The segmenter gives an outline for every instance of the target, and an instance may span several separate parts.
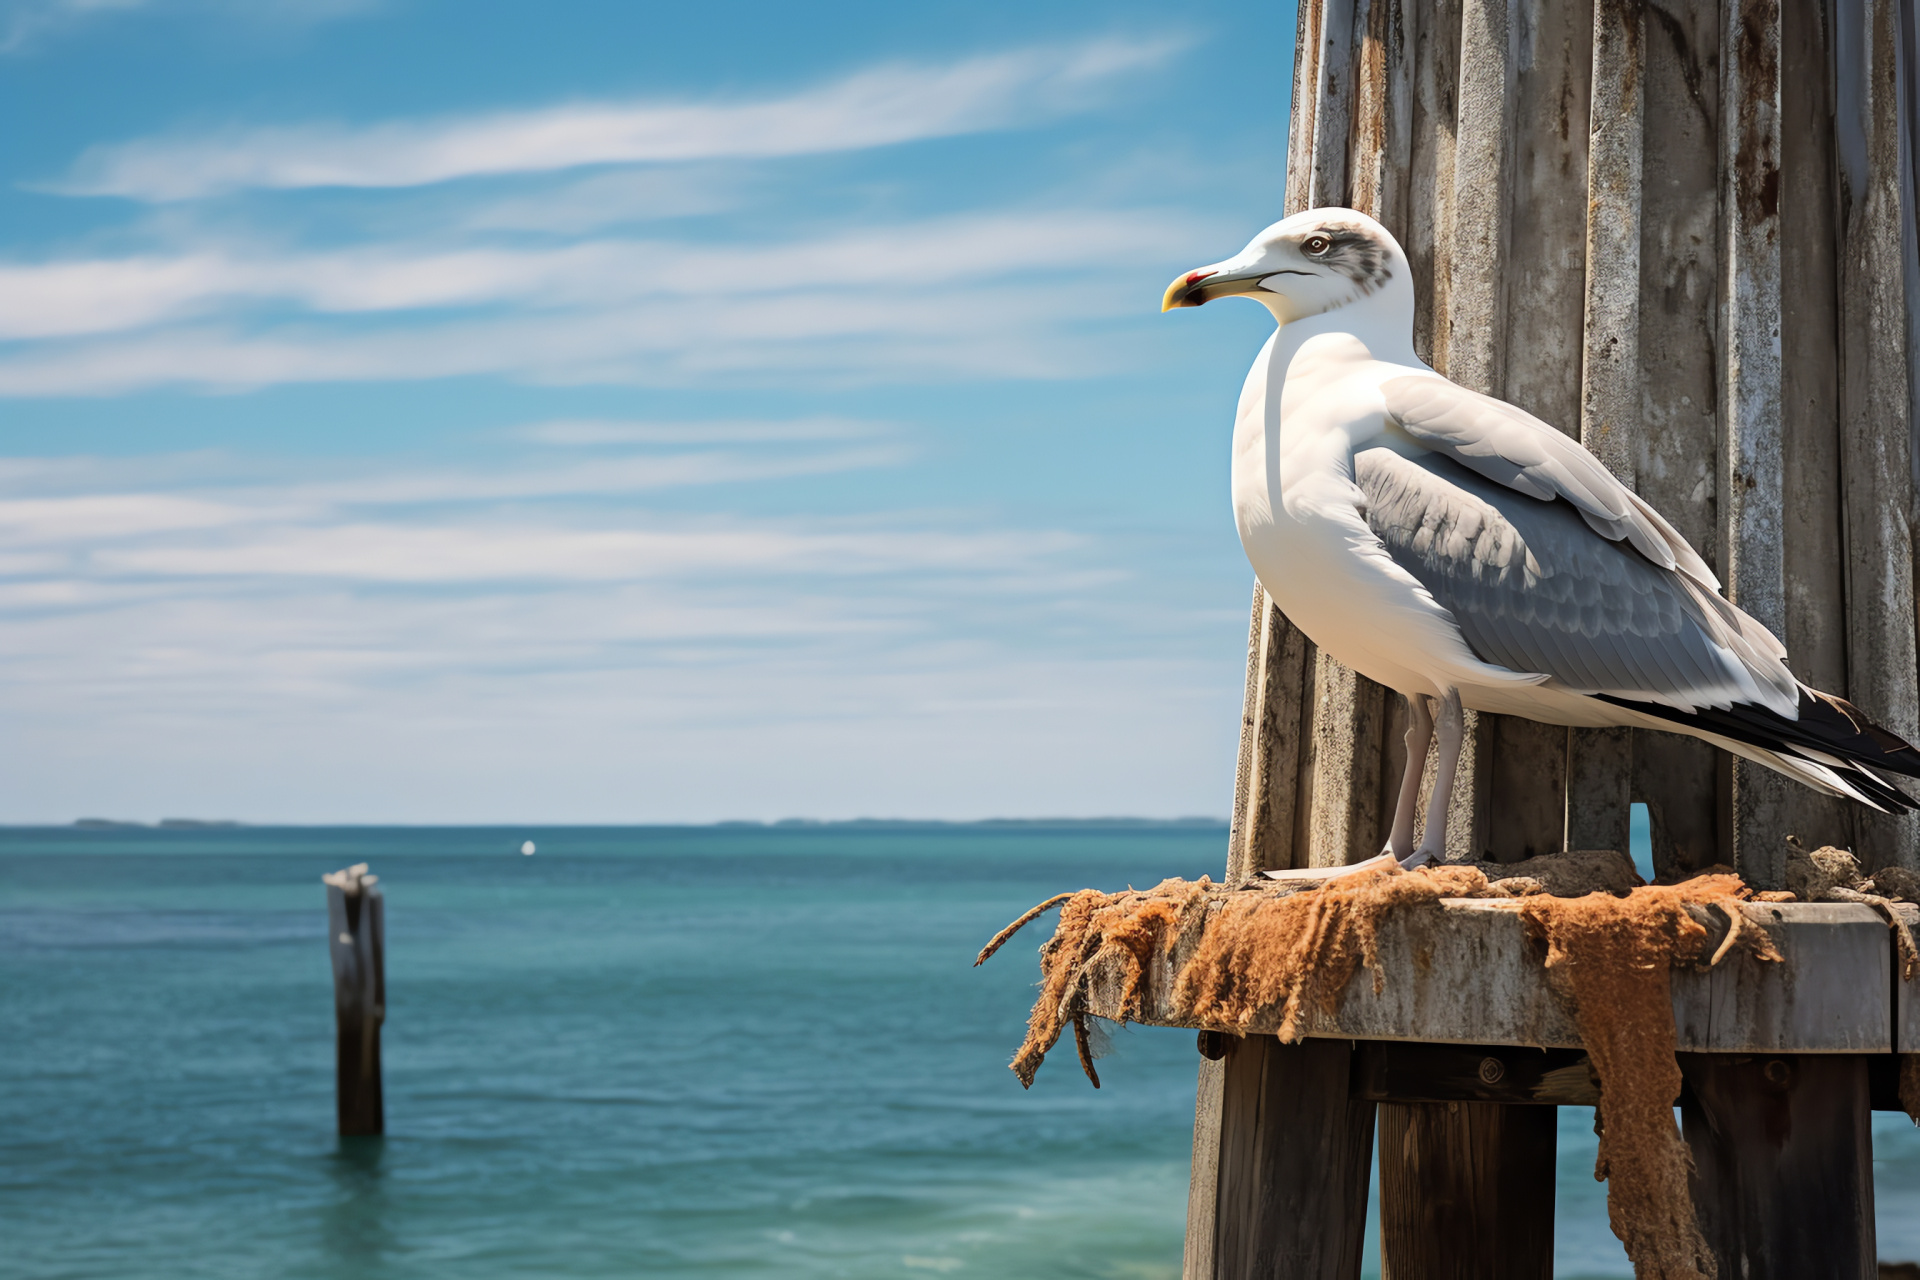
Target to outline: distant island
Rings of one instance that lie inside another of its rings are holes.
[[[153,825],[159,829],[188,830],[237,828],[245,825],[235,820],[207,820],[187,818],[163,818]],[[76,819],[72,825],[81,829],[147,829],[148,823],[88,817]]]

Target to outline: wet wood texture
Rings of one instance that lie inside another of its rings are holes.
[[[1867,1059],[1841,1055],[1681,1055],[1686,1087],[1681,1100],[1683,1132],[1695,1165],[1691,1186],[1700,1225],[1717,1260],[1719,1275],[1747,1280],[1785,1280],[1816,1276],[1847,1280],[1871,1280],[1877,1274]]]
[[[1285,1276],[1308,1280],[1359,1280],[1366,1220],[1375,1105],[1351,1094],[1352,1048],[1346,1042],[1321,1040],[1286,1046],[1269,1036],[1230,1040],[1223,1060],[1207,1065],[1213,1092],[1202,1100],[1218,1112],[1213,1158],[1206,1166],[1196,1159],[1183,1273],[1184,1280],[1242,1280],[1253,1277]]]
[[[1556,1118],[1553,1109],[1483,1102],[1382,1102],[1378,1114],[1381,1221],[1381,1280],[1549,1280],[1552,1275],[1556,1139]]]

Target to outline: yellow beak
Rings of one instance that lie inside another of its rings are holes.
[[[1209,268],[1188,272],[1177,278],[1166,289],[1162,301],[1162,312],[1183,307],[1196,307],[1220,297],[1243,295],[1254,292],[1260,288],[1260,276],[1221,276],[1216,269]]]

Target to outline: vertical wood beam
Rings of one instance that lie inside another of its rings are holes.
[[[1778,636],[1786,633],[1780,335],[1780,0],[1727,0],[1723,48],[1722,210],[1724,255],[1722,514],[1725,524],[1723,575],[1730,599]],[[1785,883],[1786,779],[1748,760],[1731,761],[1732,851],[1737,869],[1756,887],[1779,888]]]
[[[1228,883],[1237,883],[1248,875],[1249,821],[1253,812],[1250,800],[1256,737],[1259,731],[1261,684],[1265,618],[1271,606],[1263,587],[1256,581],[1253,587],[1240,732],[1236,764],[1234,796],[1230,819],[1226,876]]]
[[[1615,475],[1630,487],[1636,484],[1635,440],[1641,419],[1639,342],[1645,10],[1640,0],[1598,0],[1593,11],[1586,243],[1579,433],[1582,443]],[[1565,846],[1570,849],[1629,848],[1632,780],[1632,730],[1622,728],[1584,729],[1568,729]]]
[[[1750,1280],[1796,1280],[1812,1276],[1842,1280],[1871,1280],[1877,1274],[1867,1059],[1857,1055],[1748,1056],[1681,1054],[1679,1058],[1687,1086],[1681,1101],[1683,1133],[1695,1166],[1690,1184],[1700,1225],[1718,1263],[1720,1276]]]
[[[1258,629],[1250,644],[1249,697],[1251,740],[1246,747],[1248,774],[1242,809],[1237,805],[1236,819],[1244,823],[1239,859],[1229,859],[1228,883],[1238,883],[1264,870],[1305,864],[1295,834],[1313,803],[1313,770],[1302,766],[1311,760],[1303,748],[1304,730],[1309,723],[1306,683],[1314,648],[1260,589],[1255,591]]]
[[[1465,1102],[1378,1104],[1381,1223],[1381,1280],[1546,1280],[1552,1276],[1557,1107]]]
[[[1217,1179],[1212,1188],[1212,1221],[1195,1220],[1191,1208],[1206,1201],[1196,1163],[1196,1193],[1191,1197],[1187,1247],[1183,1265],[1184,1280],[1246,1280],[1253,1277],[1285,1276],[1297,1280],[1358,1280],[1362,1260],[1375,1105],[1353,1097],[1350,1087],[1352,1048],[1348,1041],[1312,1039],[1286,1046],[1270,1035],[1230,1038],[1226,1055],[1219,1065]]]
[[[1588,147],[1593,27],[1591,0],[1520,0],[1508,6],[1513,77],[1505,118],[1510,137],[1504,178],[1507,236],[1499,252],[1499,369],[1495,393],[1571,435],[1580,430],[1589,173]],[[1569,736],[1566,728],[1502,716],[1480,732],[1486,746],[1487,848],[1495,860],[1512,860],[1565,848]]]
[[[1840,409],[1846,548],[1849,696],[1874,721],[1910,740],[1920,728],[1920,690],[1916,689],[1912,531],[1908,523],[1914,497],[1906,358],[1908,335],[1902,245],[1896,0],[1839,0],[1835,5],[1835,126],[1840,200],[1841,354]],[[1913,816],[1860,814],[1855,845],[1869,867],[1915,859],[1920,825]]]
[[[1227,1060],[1201,1059],[1196,1092],[1195,1136],[1192,1154],[1182,1268],[1182,1280],[1212,1280],[1216,1273],[1215,1251],[1220,1171],[1220,1145],[1222,1133]]]
[[[1378,854],[1385,840],[1380,801],[1387,690],[1318,651],[1312,669],[1313,691],[1311,783],[1313,800],[1308,827],[1306,866],[1339,866]]]
[[[1520,0],[1462,0],[1448,273],[1445,374],[1460,384],[1497,396],[1504,392],[1504,280],[1509,245],[1508,181],[1516,71],[1516,6]],[[1489,760],[1493,745],[1492,718],[1470,711],[1449,816],[1447,858],[1461,860],[1484,857],[1489,844]]]
[[[1817,688],[1845,693],[1848,688],[1846,579],[1839,400],[1839,299],[1835,249],[1837,243],[1833,113],[1832,43],[1825,6],[1787,5],[1781,10],[1781,430],[1784,467],[1782,502],[1786,628],[1782,635],[1796,676]],[[1853,845],[1854,804],[1791,785],[1781,797],[1784,829],[1813,844]]]
[[[1660,127],[1643,131],[1639,331],[1640,429],[1633,442],[1635,486],[1725,577],[1719,495],[1719,325],[1721,264],[1719,258],[1720,0],[1646,0],[1642,91],[1645,117]],[[1632,734],[1633,798],[1649,804],[1654,864],[1658,871],[1699,868],[1723,860],[1717,750],[1703,742],[1670,734],[1637,730]]]
[[[1410,150],[1413,109],[1413,0],[1355,0],[1354,26],[1356,39],[1351,150],[1349,165],[1350,207],[1369,213],[1398,236],[1407,230],[1409,173],[1406,161]]]
[[[1409,0],[1414,44],[1411,93],[1409,219],[1401,238],[1413,272],[1415,288],[1414,345],[1418,354],[1438,370],[1447,368],[1446,340],[1451,258],[1453,174],[1456,155],[1458,68],[1462,0]]]

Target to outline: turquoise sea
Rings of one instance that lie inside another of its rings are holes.
[[[1135,1028],[1116,1035],[1096,1093],[1064,1052],[1025,1093],[1004,1065],[1022,1035],[1044,925],[977,971],[971,957],[993,930],[1051,892],[1219,873],[1225,836],[1220,827],[1075,824],[851,825],[706,828],[0,830],[0,1276],[54,1278],[291,1277],[1103,1277],[1150,1280],[1178,1275],[1196,1058],[1191,1034]],[[333,1134],[332,1023],[321,872],[370,861],[388,895],[389,1015],[384,1042],[389,1136],[343,1143]],[[1627,1277],[1592,1171],[1591,1112],[1562,1111],[1556,1275]],[[1920,1257],[1920,1145],[1900,1117],[1877,1117],[1882,1256]]]

